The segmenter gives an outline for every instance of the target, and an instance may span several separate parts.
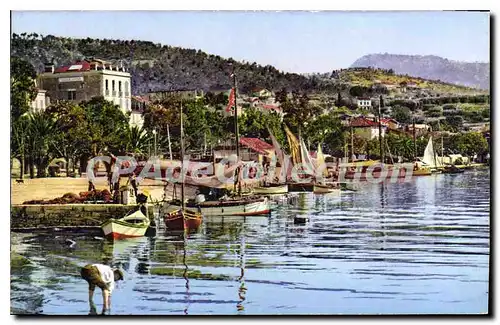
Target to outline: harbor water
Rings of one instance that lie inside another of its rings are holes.
[[[88,284],[79,276],[79,269],[88,263],[101,263],[119,267],[125,271],[125,280],[119,282],[112,296],[110,315],[192,315],[345,314],[437,314],[488,313],[490,232],[490,169],[478,169],[459,174],[441,174],[416,178],[406,183],[364,184],[355,192],[344,191],[340,196],[300,193],[294,202],[277,199],[271,215],[264,217],[206,217],[199,232],[186,236],[160,229],[154,237],[112,241],[103,239],[101,233],[73,233],[58,231],[23,234],[12,233],[12,250],[29,259],[30,264],[11,269],[11,312],[16,313],[37,313],[55,315],[89,315]],[[99,313],[102,307],[102,295],[98,288],[94,298]],[[295,223],[296,217],[308,217],[307,223]]]

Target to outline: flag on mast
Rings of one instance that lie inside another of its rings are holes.
[[[229,97],[228,104],[226,110],[226,112],[234,112],[235,106],[235,89],[233,88],[231,88],[231,91]]]

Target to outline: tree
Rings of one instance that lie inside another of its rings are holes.
[[[446,121],[449,126],[456,132],[457,131],[462,127],[463,123],[463,118],[464,117],[455,115],[456,116],[446,116]]]
[[[361,86],[354,86],[350,88],[349,92],[352,97],[361,97],[363,96],[369,91],[368,88]]]
[[[28,112],[32,101],[36,98],[37,92],[35,83],[36,73],[32,65],[29,63],[17,57],[11,57],[10,67],[11,71],[10,83],[11,85],[11,94],[10,98],[11,102],[11,120],[13,121],[17,120],[20,116]]]
[[[76,162],[81,155],[86,153],[89,154],[91,150],[89,144],[91,139],[91,135],[89,131],[89,125],[85,111],[83,107],[74,104],[70,102],[58,102],[48,107],[45,112],[55,121],[56,132],[54,136],[53,151],[57,157],[64,157],[69,167],[70,160],[73,160],[73,167],[75,167]],[[67,168],[67,177],[69,174],[69,168]]]
[[[141,156],[144,156],[147,152],[147,147],[148,143],[150,143],[152,136],[151,134],[147,132],[144,128],[140,128],[137,126],[131,126],[127,131],[127,138],[125,148],[128,154],[129,153]]]
[[[34,179],[34,173],[33,166],[37,166],[37,177],[46,177],[46,171],[50,162],[54,157],[52,149],[55,143],[57,133],[55,121],[49,115],[44,112],[36,112],[28,115],[27,136],[27,148],[28,158],[30,162],[30,177]]]
[[[396,106],[392,108],[392,112],[391,117],[398,121],[398,122],[407,124],[412,122],[412,116],[411,112],[409,108],[404,106]]]
[[[126,144],[124,143],[129,125],[129,118],[121,111],[120,107],[106,100],[102,97],[94,97],[89,101],[81,103],[85,111],[85,115],[88,122],[89,137],[87,145],[90,147],[90,154],[96,156],[105,153],[106,151],[118,153],[124,153]]]
[[[323,143],[325,152],[329,154],[343,146],[344,142],[344,131],[340,120],[334,112],[326,115],[320,115],[310,122],[307,125],[304,131],[305,138],[315,147],[319,144]]]
[[[460,153],[470,157],[476,154],[480,155],[486,153],[488,150],[488,144],[486,140],[482,134],[478,132],[468,132],[460,135],[457,142],[457,148]]]

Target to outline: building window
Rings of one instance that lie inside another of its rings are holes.
[[[115,91],[115,80],[112,80],[112,91]]]
[[[122,91],[122,83],[123,82],[119,81],[118,86],[118,91],[122,92],[120,91]]]
[[[109,86],[108,79],[106,79],[105,82],[105,89],[108,90],[109,90]]]
[[[129,96],[129,82],[127,81],[125,81],[125,96]]]
[[[105,81],[105,96],[109,96],[109,82],[107,78]]]
[[[68,95],[67,99],[70,100],[76,100],[76,91],[68,91]]]

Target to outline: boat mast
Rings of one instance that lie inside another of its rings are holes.
[[[383,145],[382,131],[381,116],[381,98],[382,98],[381,96],[378,105],[378,117],[379,121],[378,125],[379,129],[379,141],[380,149],[381,163],[384,164],[384,149],[385,149]]]
[[[438,120],[438,124],[439,130],[441,134],[441,150],[442,148],[441,153],[442,153],[441,162],[445,161],[444,160],[444,137],[440,124],[440,120]]]
[[[237,163],[239,163],[240,156],[239,147],[239,139],[238,120],[237,99],[237,86],[236,75],[234,71],[234,65],[232,65],[233,88],[234,93],[235,119],[235,129],[236,143],[236,147]],[[237,183],[238,181],[238,195],[241,196],[241,185],[240,178],[241,168],[238,168]]]
[[[351,162],[354,162],[354,140],[353,135],[354,135],[353,131],[353,127],[351,122],[351,131],[350,129],[351,137],[351,156],[350,158]],[[346,161],[349,162],[349,161],[350,160]]]
[[[173,160],[172,155],[171,141],[170,137],[169,126],[167,123],[167,135],[168,139],[169,153],[170,158],[171,162]]]
[[[181,98],[180,115],[180,127],[181,147],[181,201],[182,199],[181,207],[184,211],[185,210],[185,206],[184,179],[184,144],[183,123],[183,113],[182,100]]]
[[[417,155],[417,150],[416,137],[415,122],[415,118],[413,115],[413,135],[414,151],[414,161],[416,161]]]

